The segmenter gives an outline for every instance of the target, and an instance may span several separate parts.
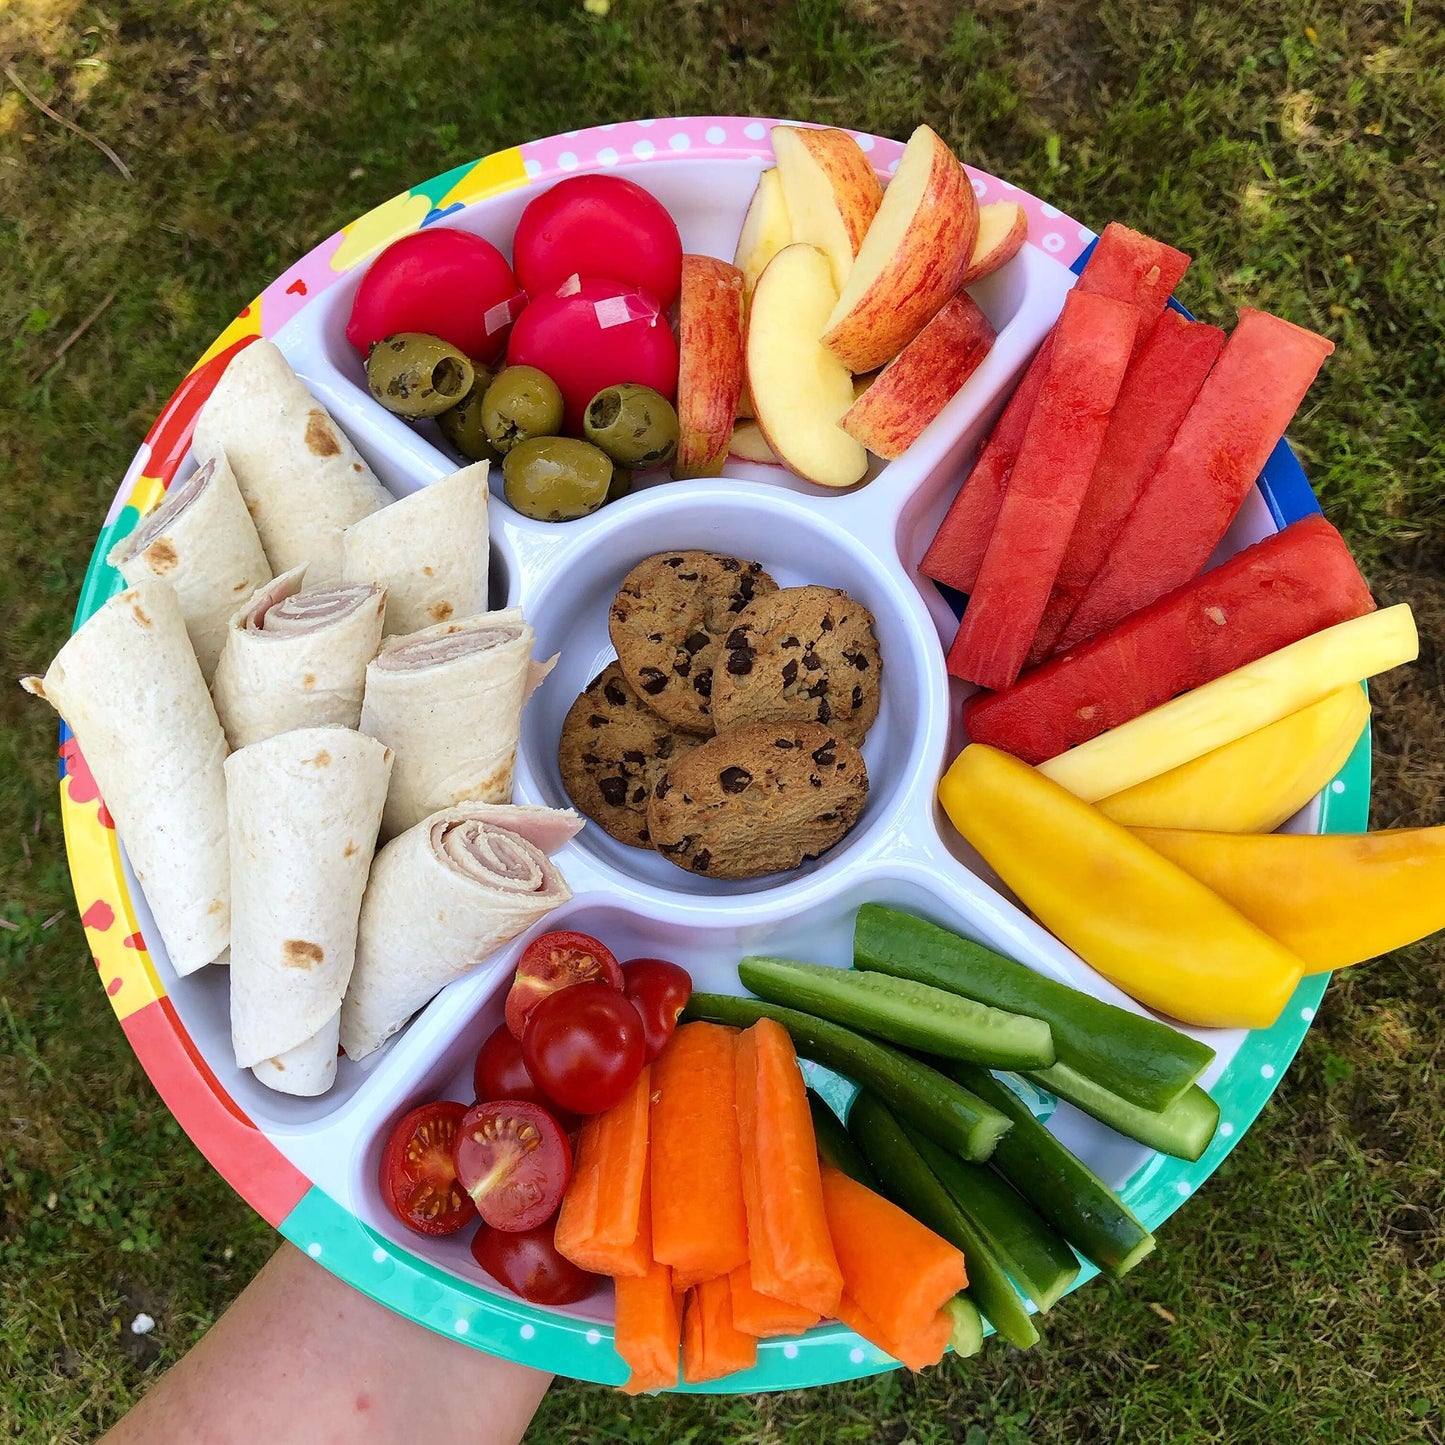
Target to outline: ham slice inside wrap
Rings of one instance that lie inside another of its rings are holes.
[[[573,896],[549,854],[563,846],[583,825],[575,812],[536,807],[469,803],[441,811],[393,839],[376,855],[362,905],[355,964],[341,1014],[341,1044],[348,1056],[358,1060],[373,1052],[443,988],[471,972],[507,943]]]
[[[436,811],[463,801],[504,803],[510,800],[523,705],[556,661],[536,663],[531,656],[535,635],[518,608],[439,625],[387,640],[367,669],[360,728],[395,750],[396,758],[382,829],[384,837],[394,836]]]
[[[233,617],[212,686],[216,707],[230,745],[237,749],[298,728],[333,726],[355,728],[359,724],[367,665],[379,647],[386,596],[384,589],[369,585],[344,585],[301,591],[305,568],[296,568],[260,588]]]

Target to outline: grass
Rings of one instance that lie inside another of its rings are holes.
[[[1428,642],[1421,665],[1378,688],[1378,822],[1442,823],[1445,593],[1445,250],[1439,243],[1445,185],[1445,5],[1183,5],[1154,0],[984,0],[965,11],[939,0],[615,1],[604,18],[571,3],[353,6],[337,0],[133,1],[13,0],[0,14],[0,55],[38,99],[110,144],[135,175],[129,182],[94,146],[46,117],[7,80],[0,91],[0,518],[0,676],[41,667],[65,635],[98,521],[150,419],[191,360],[265,280],[341,223],[420,178],[516,140],[628,115],[728,112],[795,115],[902,135],[926,117],[973,162],[1025,185],[1095,226],[1115,216],[1174,240],[1197,257],[1181,295],[1209,320],[1254,303],[1326,332],[1339,346],[1292,432],[1331,516],[1347,531],[1382,597],[1416,600]],[[538,1441],[1073,1441],[1441,1441],[1445,1090],[1436,1071],[1445,1019],[1438,942],[1341,978],[1269,1110],[1205,1191],[1168,1225],[1161,1250],[1118,1288],[1097,1284],[1058,1307],[1039,1348],[791,1396],[631,1401],[575,1384],[553,1389],[529,1438]],[[224,1307],[272,1248],[273,1239],[180,1135],[132,1059],[89,968],[61,857],[51,718],[9,686],[0,691],[0,920],[0,1153],[0,1436],[32,1442],[82,1441],[116,1418]],[[145,1337],[127,1329],[141,1309],[158,1322]],[[57,363],[61,343],[115,293]]]

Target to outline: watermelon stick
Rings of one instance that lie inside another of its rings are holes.
[[[1054,332],[1051,362],[1020,451],[967,609],[948,658],[949,673],[991,689],[1007,688],[1016,680],[1026,660],[1097,461],[1138,329],[1138,311],[1127,303],[1074,290],[1067,299]]]
[[[1108,556],[1110,548],[1148,480],[1168,448],[1224,344],[1224,331],[1165,309],[1127,370],[1098,460],[1028,660],[1029,667],[1048,659],[1077,604]]]
[[[1114,542],[1110,555],[1079,603],[1059,641],[1057,651],[1065,651],[1197,576],[1217,547],[1333,346],[1329,340],[1267,313],[1243,307],[1238,324],[1169,447]]]
[[[1052,331],[1035,355],[943,521],[920,566],[924,576],[971,594],[996,521],[1006,488],[1052,356]],[[1191,261],[1186,254],[1114,222],[1110,223],[1099,239],[1075,287],[1078,292],[1107,296],[1139,308],[1140,321],[1135,343],[1136,353]]]

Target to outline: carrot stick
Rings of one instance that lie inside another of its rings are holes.
[[[701,1283],[690,1293],[683,1325],[683,1378],[686,1383],[698,1383],[751,1368],[756,1364],[757,1343],[755,1338],[738,1330],[733,1323],[729,1279],[722,1276]]]
[[[628,1365],[631,1372],[622,1390],[631,1394],[675,1386],[678,1379],[678,1353],[682,1337],[679,1312],[673,1293],[670,1272],[665,1265],[653,1264],[643,1276],[633,1278],[623,1277],[615,1280],[616,1312],[615,1343],[618,1353]]]
[[[657,1261],[671,1266],[677,1280],[693,1284],[729,1273],[748,1259],[747,1219],[743,1196],[741,1158],[735,1097],[735,1032],[717,1025],[695,1021],[678,1030],[669,1046],[652,1065],[651,1160],[653,1253]]]
[[[845,1294],[839,1302],[837,1317],[856,1333],[915,1372],[938,1363],[946,1349],[952,1332],[952,1316],[945,1310],[941,1310],[916,1334],[903,1341],[890,1340],[870,1318]]]
[[[729,1278],[733,1325],[744,1333],[760,1338],[798,1334],[820,1323],[819,1313],[762,1294],[752,1284],[750,1267],[745,1264],[732,1272]]]
[[[641,1276],[651,1263],[650,1248],[639,1249],[639,1223],[648,1176],[648,1133],[650,1106],[650,1067],[644,1067],[626,1096],[612,1110],[589,1119],[583,1126],[572,1180],[559,1215],[555,1238],[558,1250],[579,1267],[612,1276]]]
[[[816,1142],[806,1088],[788,1032],[774,1020],[761,1019],[739,1037],[737,1048],[737,1109],[742,1155],[742,1178],[747,1217],[750,1276],[753,1287],[763,1294],[824,1317],[833,1313],[842,1289],[842,1277],[832,1243],[824,1207]]]
[[[829,1226],[843,1277],[845,1295],[875,1323],[886,1339],[903,1342],[925,1330],[945,1303],[968,1283],[963,1254],[905,1212],[837,1170],[823,1166],[822,1185]]]

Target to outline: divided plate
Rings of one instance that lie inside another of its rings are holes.
[[[783,585],[811,582],[842,587],[875,613],[884,658],[882,711],[864,747],[873,789],[858,828],[827,856],[794,872],[744,884],[696,877],[588,827],[557,857],[575,899],[440,996],[387,1047],[358,1066],[341,1059],[335,1089],[317,1100],[277,1096],[233,1065],[225,969],[176,979],[75,741],[61,728],[62,814],[75,891],[101,980],[138,1056],[181,1125],[223,1175],[283,1235],[352,1285],[429,1328],[542,1369],[615,1385],[627,1374],[612,1345],[610,1292],[563,1311],[530,1306],[501,1289],[475,1268],[463,1239],[423,1240],[397,1225],[380,1199],[375,1177],[386,1126],[414,1103],[442,1095],[469,1101],[472,1058],[495,1023],[517,954],[533,934],[562,926],[596,933],[621,957],[660,953],[688,967],[700,989],[737,993],[736,960],[749,951],[848,965],[852,911],[869,899],[912,909],[1120,1006],[1138,1009],[1019,910],[939,816],[935,781],[963,740],[957,724],[962,687],[946,677],[942,652],[956,622],[948,601],[916,566],[960,478],[1026,361],[1058,314],[1094,234],[1004,181],[970,172],[981,200],[1018,199],[1030,215],[1029,243],[1011,265],[972,289],[999,333],[988,359],[909,452],[848,492],[825,493],[777,468],[730,461],[722,478],[649,486],[583,520],[547,525],[518,516],[494,490],[491,527],[493,606],[521,605],[537,632],[539,657],[561,652],[559,665],[524,713],[516,800],[568,807],[555,759],[561,722],[573,698],[609,657],[606,608],[623,574],[642,557],[666,548],[703,547],[759,559]],[[767,120],[717,117],[621,123],[527,144],[458,168],[386,203],[324,242],[269,286],[219,338],[170,400],[130,467],[97,542],[75,625],[124,585],[104,555],[193,463],[188,450],[195,416],[232,354],[259,335],[274,339],[390,489],[402,496],[456,469],[432,425],[413,429],[373,402],[343,328],[363,267],[384,243],[439,220],[486,235],[505,249],[529,195],[569,173],[615,167],[659,196],[679,223],[686,250],[729,257],[758,173],[771,162]],[[1307,977],[1272,1030],[1210,1032],[1218,1057],[1204,1081],[1222,1107],[1221,1129],[1200,1162],[1188,1164],[1145,1150],[1071,1108],[1040,1096],[1039,1113],[1154,1229],[1206,1180],[1258,1114],[1306,1032],[1327,980]],[[761,1341],[756,1368],[701,1388],[734,1391],[806,1386],[874,1373],[895,1363],[842,1326],[830,1323],[794,1341]],[[1220,552],[1224,556],[1317,507],[1297,462],[1282,442]],[[1370,789],[1368,732],[1337,780],[1290,827],[1363,829]],[[903,147],[895,140],[858,135],[882,176],[895,169]],[[840,1102],[841,1080],[820,1079]]]

